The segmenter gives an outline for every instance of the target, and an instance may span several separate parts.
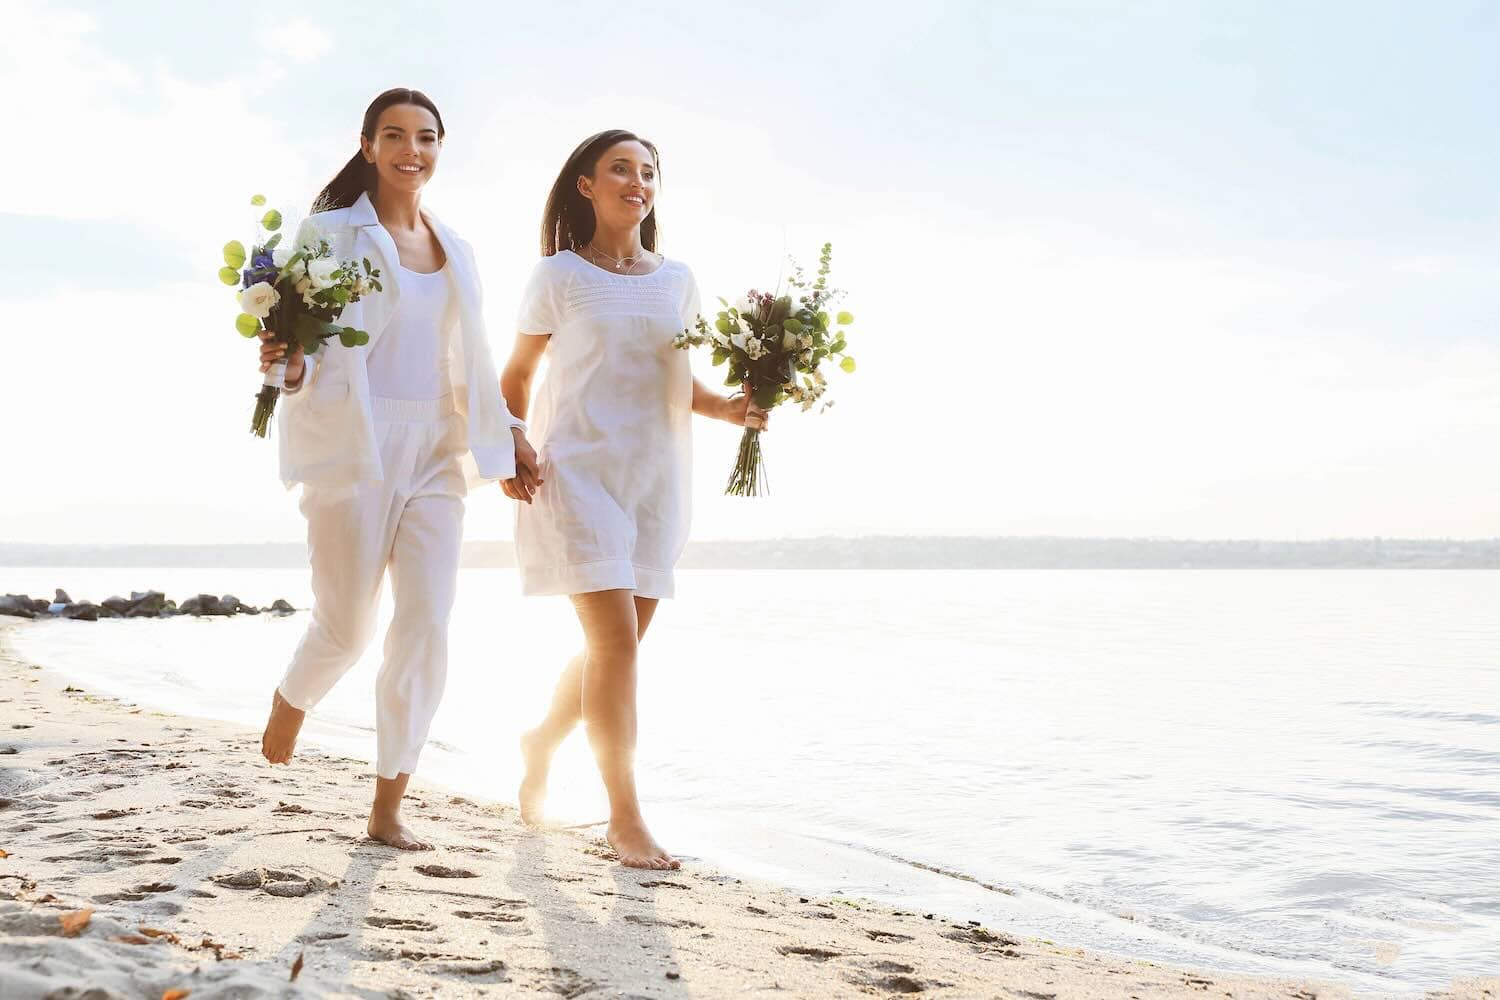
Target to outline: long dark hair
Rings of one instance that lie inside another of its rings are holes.
[[[374,165],[366,161],[361,150],[357,149],[354,155],[324,188],[314,201],[311,209],[313,213],[352,206],[362,193],[374,193],[377,175]],[[380,94],[373,100],[364,113],[361,134],[365,139],[374,142],[376,127],[383,112],[393,106],[408,104],[420,106],[431,112],[436,120],[439,141],[443,139],[445,132],[441,114],[430,98],[422,92],[407,88],[392,88]]]
[[[541,234],[541,251],[543,256],[551,256],[565,249],[575,249],[587,245],[594,235],[596,220],[591,202],[579,192],[577,181],[580,176],[592,177],[599,159],[606,150],[617,143],[628,141],[641,142],[650,152],[660,177],[659,153],[654,144],[629,131],[616,129],[600,132],[583,141],[568,158],[552,187],[545,208]],[[655,204],[640,226],[642,246],[647,250],[656,251],[658,230]]]

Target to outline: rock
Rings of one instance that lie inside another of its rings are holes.
[[[89,602],[85,602],[78,604],[68,604],[61,613],[64,618],[83,621],[97,621],[99,617],[99,607]]]
[[[48,610],[49,602],[44,598],[33,598],[31,601],[31,607],[33,611],[40,613],[44,613]]]
[[[6,595],[0,598],[0,614],[17,617],[34,619],[37,615],[31,608],[30,599],[20,595]]]
[[[125,617],[124,614],[109,607],[101,606],[98,609],[98,618],[121,619]]]
[[[165,595],[160,592],[149,591],[147,592],[132,592],[130,605],[124,612],[126,617],[153,617],[159,615],[164,609],[166,602]]]
[[[124,598],[119,596],[112,596],[102,601],[100,606],[105,609],[115,612],[117,616],[123,616],[130,606],[131,602]]]
[[[296,609],[285,600],[278,598],[270,605],[270,610],[274,612],[282,615],[294,613]]]
[[[220,616],[234,614],[233,610],[224,608],[219,597],[209,594],[200,594],[183,601],[179,609],[180,613],[198,616],[209,615]]]
[[[68,605],[73,603],[72,599],[63,589],[59,588],[55,592],[55,596],[53,600],[53,604],[59,604]]]

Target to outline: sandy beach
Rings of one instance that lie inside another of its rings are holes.
[[[594,829],[533,832],[510,805],[464,797],[414,782],[407,809],[414,825],[437,844],[435,852],[403,854],[362,837],[370,770],[366,763],[305,748],[291,768],[272,769],[258,757],[258,733],[216,722],[172,716],[80,690],[10,650],[6,632],[26,623],[0,623],[0,954],[0,1000],[73,997],[264,996],[394,997],[422,996],[707,997],[751,995],[814,997],[919,994],[948,997],[1083,998],[1227,997],[1312,999],[1350,996],[1342,987],[1221,975],[1099,956],[945,915],[903,912],[852,898],[813,899],[734,877],[689,858],[681,872],[642,872],[620,868]],[[1500,984],[1455,984],[1452,997],[1500,997]]]

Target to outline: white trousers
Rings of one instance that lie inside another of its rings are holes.
[[[376,681],[377,774],[384,779],[414,772],[444,689],[447,667],[447,630],[455,594],[466,486],[459,458],[467,448],[465,425],[450,396],[425,403],[375,398],[372,405],[384,480],[337,488],[304,485],[300,507],[307,520],[314,603],[310,623],[278,688],[283,698],[296,708],[310,711],[361,656],[372,637],[385,574],[390,569],[395,613],[386,634],[383,663]]]

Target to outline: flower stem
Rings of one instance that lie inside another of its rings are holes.
[[[769,495],[769,481],[765,471],[758,428],[746,428],[741,440],[737,460],[727,483],[725,494],[737,496],[756,496]]]

